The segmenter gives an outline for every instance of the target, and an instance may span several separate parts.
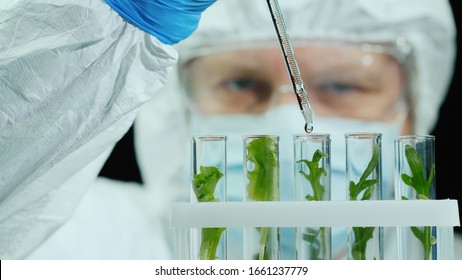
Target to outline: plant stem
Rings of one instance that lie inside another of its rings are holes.
[[[423,245],[424,249],[424,260],[428,260],[430,259],[431,247],[432,247],[431,240],[432,236],[431,235],[431,227],[427,226],[423,228],[424,232],[424,241]]]
[[[259,245],[259,260],[264,260],[266,245],[266,243],[270,228],[266,227],[265,228],[261,228],[260,234]]]
[[[203,260],[215,260],[216,258],[216,253],[218,245],[220,241],[221,236],[225,229],[226,228],[205,228],[201,229],[202,239],[200,247],[200,259]]]
[[[325,227],[321,227],[320,229],[321,233],[321,259],[324,260],[326,259],[326,253],[327,247],[326,249],[327,244],[326,235],[326,229]]]

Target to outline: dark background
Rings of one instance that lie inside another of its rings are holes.
[[[455,72],[448,95],[440,111],[440,115],[438,123],[432,134],[436,136],[436,167],[437,199],[444,199],[448,198],[458,200],[460,217],[462,221],[462,176],[459,179],[458,172],[462,175],[462,163],[458,161],[461,157],[461,148],[456,141],[458,140],[457,134],[457,128],[462,125],[458,122],[462,120],[462,110],[458,111],[461,115],[456,114],[458,109],[457,106],[461,105],[458,89],[462,87],[461,81],[462,77],[462,47],[461,36],[457,36],[458,47],[458,52]],[[139,170],[136,162],[133,145],[133,126],[123,138],[119,141],[102,170],[100,176],[126,181],[142,182]],[[462,34],[461,17],[461,7],[460,0],[450,0],[455,17],[457,28]],[[462,227],[455,227],[456,231],[462,232]],[[460,171],[455,169],[461,167]]]

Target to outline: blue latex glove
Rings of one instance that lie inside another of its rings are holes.
[[[104,0],[109,5],[122,17],[129,22],[159,39],[162,42],[170,45],[175,44],[191,35],[193,31],[197,28],[200,18],[202,12],[217,0]]]

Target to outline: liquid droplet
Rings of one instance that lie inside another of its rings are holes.
[[[305,125],[305,130],[307,133],[311,133],[313,130],[313,126],[308,124],[307,122]]]

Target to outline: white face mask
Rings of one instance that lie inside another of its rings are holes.
[[[227,145],[227,192],[229,201],[242,201],[244,193],[243,156],[243,135],[262,134],[276,135],[280,137],[279,145],[280,179],[281,200],[294,200],[294,191],[293,134],[304,134],[304,120],[297,106],[293,105],[286,105],[277,107],[265,115],[254,116],[250,115],[205,116],[193,115],[191,119],[192,135],[216,134],[228,136]],[[314,133],[329,133],[331,137],[331,200],[346,200],[345,173],[345,132],[374,132],[382,133],[382,142],[383,198],[390,199],[393,191],[393,141],[400,133],[401,123],[386,124],[381,122],[363,121],[349,119],[314,117]],[[334,258],[337,252],[345,248],[346,244],[346,233],[344,229],[333,229],[333,238]],[[281,242],[291,244],[289,240],[291,236],[282,233]],[[289,246],[288,250],[292,250]]]

